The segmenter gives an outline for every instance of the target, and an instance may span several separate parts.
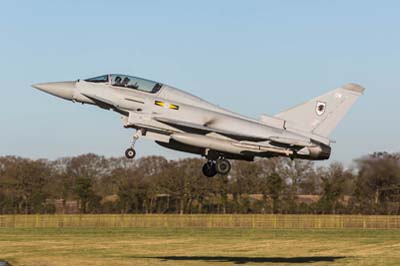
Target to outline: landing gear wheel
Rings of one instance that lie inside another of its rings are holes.
[[[229,161],[225,159],[218,159],[216,163],[216,170],[219,174],[226,175],[230,172],[231,168],[231,165]]]
[[[136,155],[136,151],[132,148],[127,149],[125,152],[125,156],[129,159],[133,159]]]
[[[216,165],[213,161],[207,161],[209,162],[205,163],[202,169],[203,173],[206,177],[213,177],[217,174]]]

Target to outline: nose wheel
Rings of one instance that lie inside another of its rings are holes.
[[[229,173],[231,169],[231,165],[229,161],[223,158],[220,158],[215,161],[211,160],[209,160],[204,164],[202,169],[203,173],[206,177],[213,177],[218,174],[225,175],[229,174]]]
[[[126,158],[131,159],[133,159],[136,155],[136,151],[132,148],[128,148],[125,152],[125,154]]]

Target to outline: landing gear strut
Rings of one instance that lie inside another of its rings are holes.
[[[139,138],[141,134],[141,131],[139,130],[137,130],[133,137],[131,145],[131,147],[126,150],[125,153],[126,158],[131,159],[132,159],[136,156],[136,152],[134,148],[134,146],[136,142]]]
[[[213,160],[208,160],[204,165],[202,169],[203,173],[206,177],[213,177],[217,174],[226,175],[230,172],[231,168],[231,165],[229,161],[223,158],[220,158],[215,161]]]

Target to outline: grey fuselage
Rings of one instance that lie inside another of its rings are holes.
[[[329,140],[295,128],[287,128],[284,123],[276,125],[246,117],[219,107],[191,94],[167,85],[161,84],[157,91],[149,92],[127,87],[111,85],[111,75],[109,81],[96,83],[80,80],[73,82],[63,82],[36,84],[34,87],[62,98],[76,102],[95,105],[105,109],[110,109],[122,115],[124,127],[140,129],[142,137],[152,139],[162,146],[177,150],[199,154],[206,156],[211,152],[218,152],[228,158],[236,159],[251,160],[255,157],[264,157],[283,156],[316,160],[329,159],[330,153]]]

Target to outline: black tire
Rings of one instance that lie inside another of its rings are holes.
[[[130,148],[126,150],[125,153],[126,158],[131,159],[135,158],[136,154],[136,151],[134,149]]]
[[[231,169],[231,165],[229,161],[225,159],[218,159],[216,163],[216,171],[220,174],[225,175],[229,174],[229,173]]]
[[[204,164],[202,169],[203,173],[205,176],[210,178],[215,176],[217,174],[216,165],[214,162],[210,161]]]

